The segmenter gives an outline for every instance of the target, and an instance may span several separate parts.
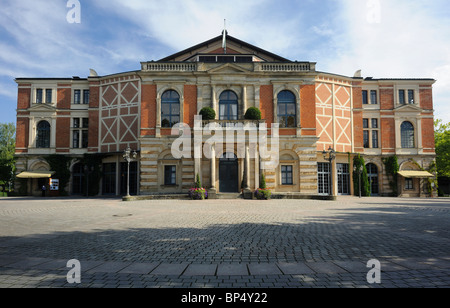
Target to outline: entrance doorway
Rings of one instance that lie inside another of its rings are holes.
[[[225,193],[235,193],[239,192],[238,160],[235,154],[231,153],[225,153],[220,160],[219,167],[219,188],[220,192]]]

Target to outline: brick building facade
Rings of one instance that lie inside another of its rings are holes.
[[[83,158],[88,154],[101,157],[99,195],[124,195],[128,170],[121,154],[128,147],[139,152],[137,161],[132,163],[130,171],[130,186],[132,194],[186,193],[193,184],[198,172],[204,186],[214,193],[239,192],[245,175],[250,189],[258,188],[261,172],[265,175],[267,184],[274,192],[291,194],[301,197],[328,195],[332,186],[334,194],[353,194],[353,156],[360,154],[364,156],[373,195],[390,195],[393,190],[382,159],[396,155],[400,166],[399,194],[403,196],[429,196],[426,178],[432,176],[427,171],[435,161],[432,87],[435,81],[431,79],[379,79],[341,76],[316,70],[316,63],[291,61],[227,35],[226,54],[220,36],[158,61],[142,62],[140,70],[99,77],[93,70],[88,78],[17,78],[18,89],[16,154],[19,177],[28,178],[16,185],[27,185],[28,194],[38,194],[40,185],[46,182],[53,171],[44,157],[57,154],[69,157],[71,177],[66,189],[72,195],[85,194],[88,184],[86,178],[93,166],[84,169]],[[175,158],[170,148],[178,136],[172,136],[173,123],[185,123],[194,128],[194,117],[204,107],[212,107],[217,113],[216,123],[245,123],[244,114],[249,107],[258,107],[262,112],[262,122],[267,125],[270,140],[272,123],[279,123],[279,164],[262,172],[263,159],[259,156],[254,157],[240,156],[238,144],[215,155],[215,159],[201,158]],[[336,158],[330,165],[325,159],[322,152],[331,148],[336,151]]]

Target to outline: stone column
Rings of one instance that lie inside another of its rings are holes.
[[[217,190],[215,186],[216,182],[216,159],[215,144],[211,146],[211,167],[210,165],[211,171],[210,178],[211,184],[208,195],[209,200],[210,199],[216,199],[217,197]]]
[[[252,192],[249,187],[248,182],[249,184],[249,169],[250,165],[249,158],[249,147],[246,143],[245,148],[245,152],[244,167],[243,186],[244,195],[244,199],[253,199],[253,195]]]

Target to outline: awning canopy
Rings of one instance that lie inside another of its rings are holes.
[[[397,173],[406,178],[423,178],[434,177],[434,175],[426,171],[400,171]]]
[[[49,178],[53,176],[56,172],[52,171],[26,171],[21,173],[16,176],[17,178],[30,179],[34,179]]]

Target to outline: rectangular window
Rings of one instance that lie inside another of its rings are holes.
[[[377,99],[377,91],[375,90],[371,90],[370,92],[371,100],[371,104],[378,104]]]
[[[414,104],[414,90],[408,90],[408,103],[410,104]]]
[[[164,173],[164,185],[176,185],[176,166],[165,166]]]
[[[42,104],[43,102],[43,90],[41,89],[37,89],[36,92],[36,103],[38,104]]]
[[[377,148],[379,147],[378,142],[378,132],[377,130],[373,130],[372,133],[372,148]]]
[[[399,104],[406,104],[405,97],[405,90],[399,90]]]
[[[116,193],[116,169],[117,171],[116,163],[107,163],[103,164],[103,170],[102,193],[105,195],[115,195]]]
[[[365,130],[363,132],[363,136],[364,148],[370,148],[369,137],[369,131]]]
[[[79,130],[74,130],[73,133],[73,148],[79,148],[80,141],[80,137]]]
[[[82,121],[83,128],[89,128],[89,118],[83,118]]]
[[[405,178],[405,190],[413,190],[414,188],[413,183],[413,179],[411,178]]]
[[[321,195],[329,195],[330,193],[330,164],[328,163],[318,163],[318,193]]]
[[[52,89],[46,89],[46,102],[47,104],[51,104],[52,102]]]
[[[290,166],[281,166],[282,185],[293,185],[293,166],[289,165]]]
[[[367,90],[363,90],[362,93],[363,104],[366,105],[368,104],[368,92]]]
[[[83,104],[84,104],[88,105],[90,100],[90,90],[84,90],[83,93]]]
[[[367,119],[363,119],[363,128],[369,128],[369,120]]]
[[[88,148],[88,130],[83,130],[82,133],[82,148],[84,149]]]
[[[338,194],[345,195],[349,195],[350,193],[350,179],[349,164],[337,164],[336,169],[337,167],[338,185]]]
[[[81,102],[81,90],[74,90],[74,104],[80,104]]]
[[[377,119],[373,119],[371,120],[372,124],[372,128],[374,129],[378,128],[378,120]]]
[[[73,121],[73,128],[80,128],[80,119],[78,118],[74,118]]]

